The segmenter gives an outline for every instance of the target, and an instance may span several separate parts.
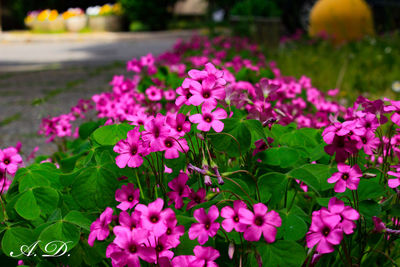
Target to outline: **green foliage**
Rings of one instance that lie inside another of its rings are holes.
[[[125,16],[129,19],[130,22],[140,21],[142,23],[151,30],[165,30],[172,15],[170,11],[176,0],[155,0],[151,1],[131,0],[119,0],[123,8]]]
[[[254,16],[263,17],[279,17],[282,13],[275,0],[241,0],[236,3],[232,8],[230,12],[233,15],[249,16],[250,17]]]
[[[281,46],[277,49],[270,49],[266,50],[267,57],[277,62],[277,66],[283,70],[282,74],[286,76],[293,76],[299,79],[303,74],[311,78],[313,86],[323,91],[325,91],[336,88],[340,88],[339,99],[348,99],[350,104],[360,95],[367,96],[372,99],[386,97],[393,99],[398,98],[398,93],[392,92],[392,82],[399,80],[397,73],[400,73],[400,65],[395,63],[400,61],[400,37],[399,33],[394,33],[370,38],[336,47],[333,46],[326,41],[314,41],[311,45],[309,40],[291,42]]]

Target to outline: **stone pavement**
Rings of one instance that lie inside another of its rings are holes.
[[[57,149],[53,143],[45,144],[46,138],[36,135],[42,118],[48,116],[56,116],[63,113],[69,112],[70,108],[81,98],[90,98],[93,94],[111,90],[109,83],[114,75],[126,74],[125,67],[126,61],[149,53],[158,54],[170,48],[178,38],[188,39],[194,33],[189,31],[181,31],[179,32],[147,33],[135,34],[130,33],[110,34],[79,35],[75,36],[69,35],[60,36],[52,35],[47,37],[42,35],[30,36],[26,34],[6,34],[0,35],[0,149],[14,144],[18,141],[22,141],[23,151],[27,154],[36,146],[40,147],[38,154],[51,154]]]

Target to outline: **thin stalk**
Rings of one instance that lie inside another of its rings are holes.
[[[137,169],[134,170],[134,171],[136,178],[137,182],[140,192],[141,198],[144,199],[145,199],[141,185],[137,172]]]

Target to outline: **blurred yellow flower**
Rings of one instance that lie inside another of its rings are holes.
[[[56,10],[51,10],[51,11],[48,18],[49,21],[54,21],[59,15],[58,11]]]
[[[44,21],[48,18],[51,11],[48,9],[41,11],[37,17],[38,20],[40,21]]]
[[[106,4],[104,5],[100,8],[99,15],[107,15],[112,14],[113,10],[112,11],[112,6],[110,4]]]
[[[112,8],[112,12],[116,15],[122,15],[122,7],[120,3],[117,3],[113,5]]]

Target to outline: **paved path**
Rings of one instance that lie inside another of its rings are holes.
[[[171,32],[141,33],[102,33],[80,34],[47,34],[11,33],[0,34],[0,73],[4,72],[27,71],[48,68],[57,68],[68,65],[85,65],[102,64],[117,61],[125,61],[130,58],[144,55],[150,52],[156,54],[160,53],[171,47],[178,38],[187,38],[195,33],[192,31],[173,31]]]
[[[55,144],[45,144],[46,138],[36,135],[42,118],[49,115],[54,116],[68,112],[71,106],[75,105],[80,98],[88,98],[96,93],[112,90],[108,84],[115,74],[126,74],[125,67],[125,62],[133,57],[137,57],[149,53],[158,54],[170,48],[177,38],[189,38],[192,32],[173,32],[169,33],[141,34],[113,34],[101,36],[67,36],[44,38],[44,36],[27,38],[30,36],[0,35],[0,149],[14,144],[18,141],[22,141],[24,153],[28,153],[36,146],[40,147],[39,154],[50,154],[56,150]]]

